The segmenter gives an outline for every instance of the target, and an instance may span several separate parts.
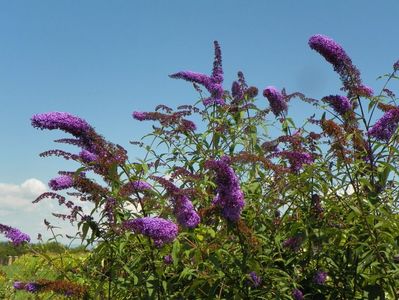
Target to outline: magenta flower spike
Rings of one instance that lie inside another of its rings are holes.
[[[240,188],[239,179],[230,165],[230,161],[229,157],[225,156],[218,160],[210,160],[206,162],[205,167],[213,170],[216,174],[217,194],[213,202],[214,205],[218,206],[222,209],[222,213],[224,217],[230,221],[235,222],[239,220],[241,212],[245,204],[244,195]]]
[[[205,87],[211,95],[209,98],[203,100],[203,104],[206,106],[214,104],[222,105],[226,104],[223,98],[224,90],[222,85],[223,81],[223,76],[222,61],[221,50],[218,42],[214,41],[215,54],[213,66],[212,75],[210,76],[200,73],[189,71],[183,71],[179,72],[169,75],[169,77],[177,79],[181,79],[201,85]]]
[[[162,218],[150,217],[137,218],[139,219],[129,220],[124,222],[124,227],[133,231],[133,232],[142,234],[151,238],[154,242],[157,247],[162,247],[165,243],[169,243],[173,241],[177,237],[178,231],[177,225],[170,221],[166,220]]]

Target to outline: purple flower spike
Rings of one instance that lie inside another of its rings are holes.
[[[161,177],[154,176],[153,179],[160,183],[166,190],[171,199],[172,205],[173,203],[174,213],[179,224],[184,227],[192,229],[196,227],[200,223],[200,218],[196,211],[195,211],[192,203],[188,196],[185,194],[183,190],[174,185],[171,181]]]
[[[304,296],[302,292],[298,289],[294,289],[292,292],[292,295],[295,300],[303,300],[304,298]]]
[[[146,112],[142,112],[134,111],[132,115],[134,119],[138,120],[139,121],[143,121],[148,119],[148,114]]]
[[[388,141],[392,136],[395,132],[398,126],[399,120],[399,110],[398,108],[396,109],[392,109],[386,112],[375,124],[368,132],[369,135],[377,139],[377,140]]]
[[[365,90],[366,87],[362,84],[360,76],[360,71],[353,65],[352,61],[345,51],[342,46],[337,43],[332,39],[324,35],[318,34],[312,36],[309,40],[309,44],[310,48],[316,51],[322,55],[327,61],[333,65],[335,71],[339,74],[345,90],[349,92],[349,97],[356,96],[364,96],[364,94],[373,92],[369,90]],[[357,94],[359,93],[364,93],[362,94]]]
[[[26,234],[21,232],[20,230],[6,225],[0,224],[0,233],[4,234],[15,246],[18,246],[24,243],[25,242],[30,242],[30,237]]]
[[[200,73],[189,71],[183,71],[169,75],[169,77],[177,79],[181,79],[201,85],[205,87],[211,95],[211,96],[203,101],[203,103],[205,106],[213,104],[224,105],[225,103],[223,98],[224,90],[222,86],[223,80],[223,74],[222,63],[221,50],[219,45],[217,41],[214,42],[215,51],[215,55],[212,73],[212,75],[210,76]]]
[[[261,283],[261,278],[256,274],[257,273],[253,271],[249,273],[249,275],[251,279],[252,283],[255,288],[259,286]]]
[[[313,279],[314,283],[318,284],[319,285],[323,285],[325,282],[327,278],[327,272],[320,270],[315,274],[315,275]]]
[[[352,105],[347,97],[338,95],[331,95],[326,97],[325,97],[321,100],[328,103],[332,107],[335,112],[342,116],[346,114],[348,111],[352,110]]]
[[[124,222],[124,227],[133,231],[136,233],[140,233],[149,237],[153,240],[155,245],[158,247],[162,247],[165,243],[169,243],[173,241],[177,237],[178,231],[177,225],[172,222],[166,220],[162,218],[144,217]]]
[[[25,242],[30,242],[30,237],[26,234],[15,228],[12,228],[7,232],[6,237],[11,240],[13,244],[17,246],[22,244]]]
[[[282,94],[279,90],[272,86],[268,86],[263,92],[263,95],[268,99],[272,112],[277,116],[284,111],[287,111],[288,107],[283,95]]]
[[[218,206],[222,209],[222,213],[224,217],[230,221],[235,222],[239,220],[241,212],[245,204],[244,195],[240,188],[239,180],[233,169],[230,166],[230,161],[229,157],[225,156],[218,160],[210,160],[206,162],[205,167],[211,169],[216,172],[217,194],[213,202],[214,205]]]
[[[51,112],[47,113],[39,114],[34,115],[31,119],[32,126],[35,128],[52,130],[57,129],[70,133],[76,137],[80,137],[85,136],[93,129],[86,121],[80,118],[65,112]]]
[[[72,177],[67,175],[63,175],[56,178],[50,180],[48,184],[51,189],[55,191],[60,190],[67,189],[73,187],[74,181]]]

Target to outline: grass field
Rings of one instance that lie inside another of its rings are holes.
[[[38,295],[22,291],[16,291],[13,287],[13,283],[16,281],[34,281],[42,279],[51,280],[61,279],[63,277],[63,273],[73,274],[75,269],[79,267],[87,255],[88,254],[83,252],[81,253],[70,253],[59,255],[61,254],[44,254],[46,258],[37,255],[27,254],[20,256],[12,265],[6,266],[0,266],[0,299],[14,299],[18,300],[39,299],[71,299],[71,297],[66,297],[62,295],[58,295],[52,292],[43,292]]]

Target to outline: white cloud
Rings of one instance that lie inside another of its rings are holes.
[[[52,225],[60,227],[62,229],[56,229],[56,233],[75,235],[76,229],[67,221],[63,221],[55,217],[50,214],[54,212],[61,213],[67,213],[66,209],[59,206],[57,200],[53,199],[45,199],[35,204],[31,203],[40,195],[48,190],[45,183],[35,178],[30,178],[20,184],[0,183],[0,223],[17,228],[31,236],[32,242],[37,242],[36,238],[38,233],[42,233],[44,240],[51,238],[51,233],[47,231],[43,221],[46,218]],[[82,206],[85,212],[89,209],[88,203],[78,203],[77,199],[72,199],[75,203]],[[62,242],[68,243],[68,239],[62,239]],[[0,235],[0,239],[4,241],[4,237]]]
[[[47,189],[45,184],[39,180],[34,178],[31,178],[19,185],[14,184],[0,183],[0,213],[6,211],[30,211],[34,210],[34,206],[31,202],[42,193],[46,192]]]

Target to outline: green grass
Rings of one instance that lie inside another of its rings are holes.
[[[41,279],[54,280],[63,278],[63,273],[73,274],[75,269],[81,266],[82,262],[88,254],[86,253],[65,253],[63,254],[46,254],[46,259],[37,255],[26,254],[21,256],[10,266],[0,266],[0,299],[20,300],[39,299],[72,299],[63,296],[57,295],[51,292],[40,293],[40,297],[34,294],[23,291],[15,291],[13,287],[14,281],[35,281]]]

